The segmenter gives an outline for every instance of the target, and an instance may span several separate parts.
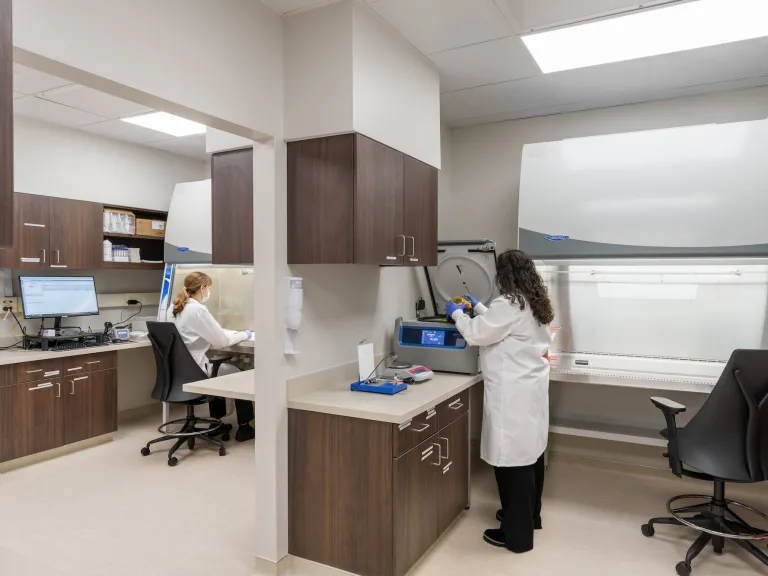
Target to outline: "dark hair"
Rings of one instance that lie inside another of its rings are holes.
[[[521,310],[525,309],[526,303],[530,305],[533,315],[540,325],[549,325],[554,318],[554,312],[547,289],[532,260],[527,254],[519,250],[506,250],[497,259],[497,271],[496,282],[501,294],[509,299],[511,303],[518,302]]]

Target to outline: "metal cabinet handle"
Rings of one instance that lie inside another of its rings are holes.
[[[83,369],[82,365],[81,367],[75,367],[67,369],[68,373],[69,372],[80,370],[84,370]]]
[[[99,361],[90,361],[86,362],[86,364],[97,364],[101,362]]]
[[[439,467],[443,458],[442,455],[442,449],[440,443],[436,443],[432,446],[437,446],[438,450],[438,459],[436,463],[434,462],[430,463],[434,466],[438,466]]]
[[[448,407],[453,410],[457,410],[462,408],[464,406],[462,402],[461,404],[461,400],[460,398],[449,404],[449,406]]]
[[[434,452],[434,445],[433,445],[423,451],[421,460],[422,462],[424,461],[431,456]]]
[[[398,254],[399,257],[404,257],[406,254],[407,250],[406,246],[407,242],[407,239],[405,235],[398,235],[398,238],[402,238],[403,242],[402,253]]]
[[[426,424],[421,428],[417,429],[415,428],[411,428],[411,430],[418,433],[422,432],[426,430],[430,427],[430,424]]]
[[[411,257],[415,257],[415,237],[411,236],[408,236],[412,243],[412,248],[411,253],[407,256]]]
[[[441,458],[446,460],[450,458],[449,449],[449,440],[448,438],[438,437],[438,442],[440,442],[444,440],[446,443],[446,454],[443,458],[441,453]]]
[[[27,374],[31,374],[40,372],[44,372],[43,371],[42,369],[38,369],[36,370],[26,371]]]
[[[70,395],[74,395],[75,393],[75,383],[73,379],[71,382],[71,391]]]
[[[42,383],[37,385],[37,386],[29,388],[29,391],[43,390],[44,389],[51,388],[53,387],[53,383],[49,382],[45,383]]]
[[[56,256],[56,264],[60,264],[60,250],[56,249],[58,250],[55,250]]]
[[[42,254],[42,263],[46,263],[46,250],[44,249],[41,250]]]
[[[56,382],[57,388],[57,396],[55,397],[60,398],[61,396],[61,384],[60,382]]]

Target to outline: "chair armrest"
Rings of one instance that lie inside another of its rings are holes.
[[[212,378],[217,377],[220,368],[222,364],[231,360],[234,358],[234,355],[218,355],[207,359],[212,366],[211,375]]]
[[[676,416],[686,410],[685,406],[671,400],[660,397],[652,397],[651,400],[654,405],[661,410],[664,415],[667,427],[668,441],[668,457],[669,465],[673,473],[678,477],[682,477],[682,473],[683,465],[680,459],[678,439],[678,428],[676,422]]]

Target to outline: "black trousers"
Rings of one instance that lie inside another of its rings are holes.
[[[533,550],[534,528],[541,528],[541,513],[545,471],[544,454],[536,463],[528,466],[516,467],[494,467],[501,503],[504,514],[501,528],[504,533],[506,546],[509,550],[520,553]]]
[[[254,419],[254,407],[253,402],[245,400],[238,400],[235,403],[237,415],[237,421],[239,425],[249,424]],[[209,402],[209,411],[211,417],[221,419],[226,415],[226,399],[221,397],[216,397]]]

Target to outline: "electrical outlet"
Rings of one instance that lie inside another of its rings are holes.
[[[0,308],[2,309],[10,307],[14,312],[19,310],[19,305],[18,298],[14,297],[3,297],[1,301],[0,300],[1,304]]]

